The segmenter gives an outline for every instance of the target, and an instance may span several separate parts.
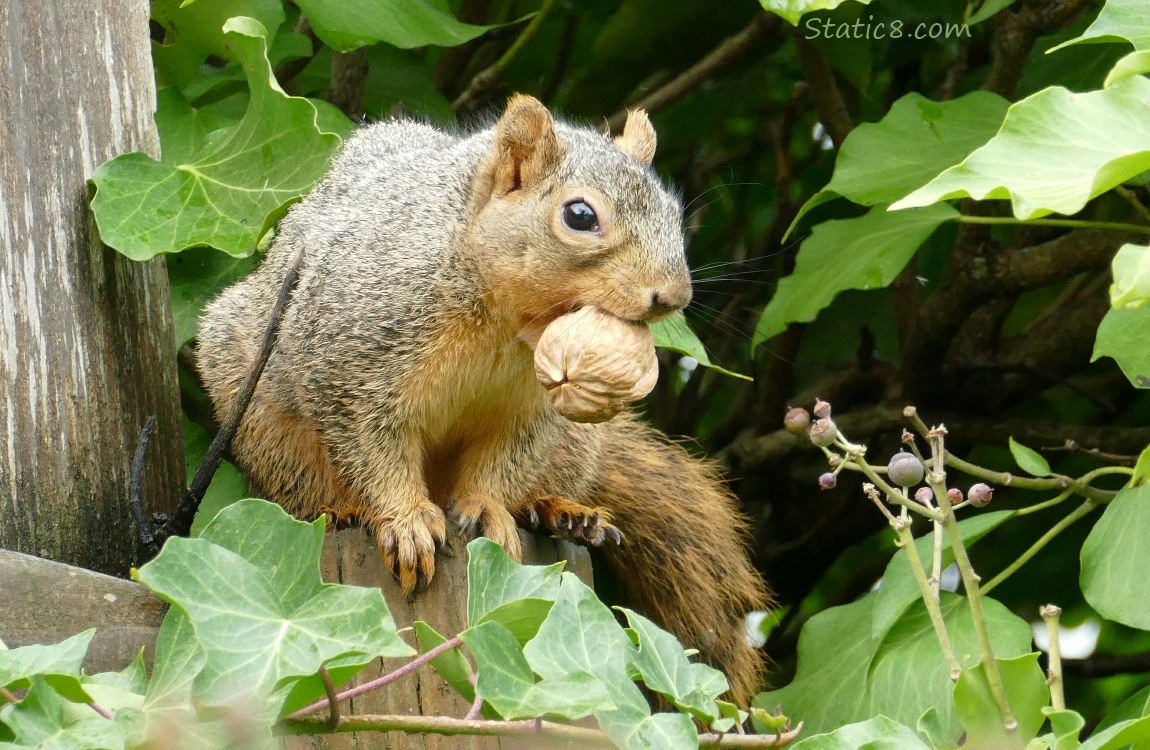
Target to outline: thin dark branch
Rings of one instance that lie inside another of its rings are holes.
[[[765,39],[777,31],[781,24],[780,17],[764,12],[757,14],[747,26],[722,42],[703,58],[682,73],[632,105],[628,109],[644,109],[649,113],[657,111],[678,99],[715,73],[740,59]],[[614,131],[622,127],[628,114],[625,108],[612,115],[608,121],[609,130]]]
[[[147,446],[153,436],[157,422],[156,415],[150,415],[147,419],[139,437],[131,468],[129,495],[129,509],[137,527],[137,531],[141,543],[150,556],[155,556],[159,550],[152,527],[145,514],[142,502],[142,481],[145,464]]]
[[[1084,448],[1075,440],[1068,438],[1062,446],[1044,446],[1039,449],[1044,452],[1062,452],[1086,454],[1103,462],[1126,466],[1135,466],[1138,456],[1136,455],[1117,454],[1102,451],[1097,448]]]
[[[796,30],[793,36],[796,51],[820,121],[836,148],[841,147],[842,143],[853,128],[853,122],[829,62],[821,50]]]
[[[234,436],[251,400],[260,377],[274,347],[283,314],[297,283],[304,254],[302,248],[289,266],[268,320],[264,333],[261,348],[250,369],[227,421],[214,438],[190,485],[170,521],[157,530],[157,536],[165,538],[176,535],[188,535],[197,509]]]
[[[330,674],[326,667],[321,667],[319,673],[325,689],[329,705],[328,728],[333,732],[339,727],[340,721],[340,715],[339,702],[335,688]]]

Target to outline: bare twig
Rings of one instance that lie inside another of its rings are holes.
[[[1045,622],[1049,638],[1048,663],[1048,683],[1050,690],[1052,708],[1057,711],[1065,710],[1066,707],[1063,686],[1062,665],[1060,647],[1059,619],[1062,609],[1049,603],[1040,607],[1040,614]]]
[[[574,746],[611,748],[615,747],[604,733],[598,730],[533,719],[510,721],[466,720],[448,716],[370,715],[343,716],[336,732],[388,731],[456,735],[510,737],[539,736],[565,740]],[[737,735],[708,733],[698,735],[699,747],[704,750],[715,748],[782,748],[797,738],[802,728],[801,723],[792,730],[774,735]],[[326,722],[316,719],[292,719],[288,717],[277,728],[278,734],[327,734]]]
[[[470,111],[495,88],[503,71],[534,38],[539,28],[556,3],[556,0],[544,0],[539,10],[508,50],[493,64],[473,77],[464,91],[455,100],[452,105],[455,112]]]
[[[459,636],[455,636],[436,647],[418,656],[408,663],[389,673],[363,684],[337,694],[335,698],[340,701],[359,696],[395,681],[413,672],[422,666],[444,653],[460,646],[463,642]],[[329,698],[325,698],[298,710],[286,717],[288,719],[298,719],[326,708],[329,704]],[[340,728],[338,731],[351,731]]]
[[[329,706],[328,728],[333,732],[339,727],[340,719],[339,700],[330,673],[327,668],[321,666],[319,673],[321,679],[323,683]]]
[[[131,468],[129,492],[129,509],[137,527],[137,531],[140,541],[150,556],[155,556],[159,551],[159,546],[156,541],[151,524],[148,520],[143,509],[141,488],[146,456],[146,450],[156,426],[156,415],[150,415],[147,419],[139,437]]]
[[[1134,466],[1139,456],[1112,453],[1102,451],[1097,448],[1084,448],[1076,441],[1068,438],[1062,446],[1055,446],[1041,447],[1040,450],[1044,452],[1058,452],[1081,453],[1089,455],[1099,460],[1126,466]]]
[[[829,62],[821,50],[796,30],[793,36],[795,47],[820,121],[836,148],[841,147],[842,143],[853,128],[853,122],[836,80]]]
[[[631,105],[628,109],[643,109],[650,113],[657,111],[678,99],[715,73],[740,59],[764,39],[775,33],[780,26],[779,16],[765,12],[759,13],[740,31],[726,39],[699,61],[677,76]],[[607,119],[610,130],[618,130],[626,122],[627,112],[624,108]]]
[[[175,535],[187,535],[200,503],[234,436],[250,402],[257,384],[275,344],[281,319],[297,283],[304,254],[302,248],[288,268],[266,326],[260,351],[253,362],[228,419],[215,436],[171,520],[155,532],[162,539]]]

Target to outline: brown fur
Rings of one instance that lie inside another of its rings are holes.
[[[571,423],[555,411],[535,375],[528,341],[550,320],[573,309],[595,306],[628,320],[655,321],[690,300],[690,282],[682,246],[681,209],[646,166],[654,149],[654,133],[644,115],[636,112],[615,143],[591,131],[558,124],[538,101],[515,96],[497,127],[459,139],[423,125],[400,121],[369,126],[348,142],[327,178],[286,216],[261,268],[210,303],[200,324],[199,368],[220,419],[226,419],[260,342],[261,331],[289,261],[305,249],[298,286],[282,322],[279,339],[231,449],[254,487],[298,516],[355,516],[372,528],[406,591],[434,575],[436,545],[443,540],[448,516],[465,528],[478,529],[518,559],[521,553],[515,518],[534,504],[551,521],[560,511],[590,517],[600,508],[624,536],[621,546],[605,545],[632,607],[658,621],[729,674],[735,699],[748,700],[761,665],[759,655],[743,643],[743,616],[767,604],[767,594],[744,549],[746,525],[717,473],[627,414],[597,425]],[[574,231],[562,221],[562,210],[573,199],[591,204],[599,221],[594,231]]]

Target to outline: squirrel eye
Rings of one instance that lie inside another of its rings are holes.
[[[598,226],[598,218],[594,210],[585,202],[581,200],[575,200],[565,205],[563,209],[563,220],[566,226],[575,231],[585,232],[597,230]]]

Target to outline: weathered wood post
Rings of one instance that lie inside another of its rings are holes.
[[[142,495],[148,510],[169,510],[178,497],[184,473],[172,325],[163,260],[137,264],[102,246],[88,214],[86,180],[98,164],[119,154],[140,149],[158,156],[158,139],[152,116],[155,103],[146,0],[98,0],[94,2],[0,2],[0,547],[123,576],[135,558],[135,534],[127,507],[130,467],[135,443],[148,414],[158,417],[157,431],[149,450]]]

